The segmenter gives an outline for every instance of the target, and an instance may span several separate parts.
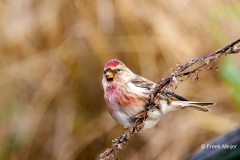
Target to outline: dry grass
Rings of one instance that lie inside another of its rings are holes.
[[[111,140],[119,136],[124,130],[114,122],[108,113],[103,98],[103,92],[101,84],[103,66],[109,59],[116,58],[121,60],[136,73],[157,82],[170,73],[170,69],[178,63],[183,63],[191,59],[214,51],[224,46],[229,42],[239,38],[240,32],[240,1],[191,1],[187,0],[176,2],[159,0],[139,1],[123,0],[114,2],[109,0],[41,1],[22,0],[18,1],[9,0],[0,2],[0,141],[0,159],[18,160],[33,159],[64,159],[68,160],[83,159],[98,159],[100,153],[106,149],[111,144]],[[200,82],[187,81],[179,84],[177,92],[189,99],[197,101],[212,101],[217,103],[208,114],[185,110],[166,115],[155,128],[140,132],[136,137],[132,138],[127,148],[119,154],[119,158],[132,160],[139,159],[182,159],[200,147],[201,144],[238,126],[240,121],[238,109],[239,105],[234,97],[234,88],[217,73],[205,72],[200,75]],[[240,66],[240,55],[229,56],[229,62]]]

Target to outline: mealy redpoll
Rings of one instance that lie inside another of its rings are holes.
[[[135,74],[128,68],[126,67],[124,63],[118,60],[113,59],[107,62],[104,68],[103,78],[102,83],[104,90],[104,98],[111,115],[118,123],[126,128],[130,127],[134,124],[135,120],[135,116],[139,113],[144,110],[144,106],[148,101],[149,94],[152,92],[156,85],[157,84],[153,82]],[[150,128],[156,125],[160,119],[161,116],[169,112],[181,109],[187,108],[204,112],[208,112],[210,110],[206,106],[214,105],[214,103],[208,102],[195,102],[189,101],[181,96],[170,91],[167,90],[158,95],[158,99],[155,103],[157,107],[153,109],[148,111],[148,117],[144,124],[144,129]]]

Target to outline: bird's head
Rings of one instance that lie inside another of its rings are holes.
[[[104,80],[108,83],[120,81],[124,81],[124,79],[123,79],[124,77],[126,81],[127,80],[129,76],[133,74],[125,65],[124,63],[118,60],[114,59],[109,61],[108,61],[105,66],[104,68],[103,79]]]

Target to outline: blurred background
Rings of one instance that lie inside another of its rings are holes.
[[[99,154],[112,145],[110,141],[124,133],[124,129],[113,120],[108,112],[103,98],[102,79],[103,67],[108,60],[115,58],[121,60],[134,72],[156,82],[169,75],[171,69],[177,64],[182,64],[190,60],[215,51],[240,37],[240,0],[197,0],[193,1],[187,0],[174,1],[154,0],[145,1],[123,0],[116,1],[106,0],[77,0],[73,1],[65,0],[52,1],[46,0],[5,0],[0,2],[0,160],[76,160],[99,159]],[[200,145],[237,128],[240,122],[240,54],[223,57],[219,63],[219,71],[211,70],[200,73],[200,82],[194,82],[190,79],[179,84],[176,92],[193,101],[206,101],[217,102],[216,106],[211,107],[211,112],[206,114],[189,110],[183,110],[164,116],[155,128],[142,131],[131,139],[127,148],[118,154],[118,158],[132,160],[182,159],[199,149]]]

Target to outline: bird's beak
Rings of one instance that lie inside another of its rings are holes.
[[[107,79],[108,80],[113,80],[114,78],[114,73],[111,71],[107,71],[105,74],[105,76]]]

